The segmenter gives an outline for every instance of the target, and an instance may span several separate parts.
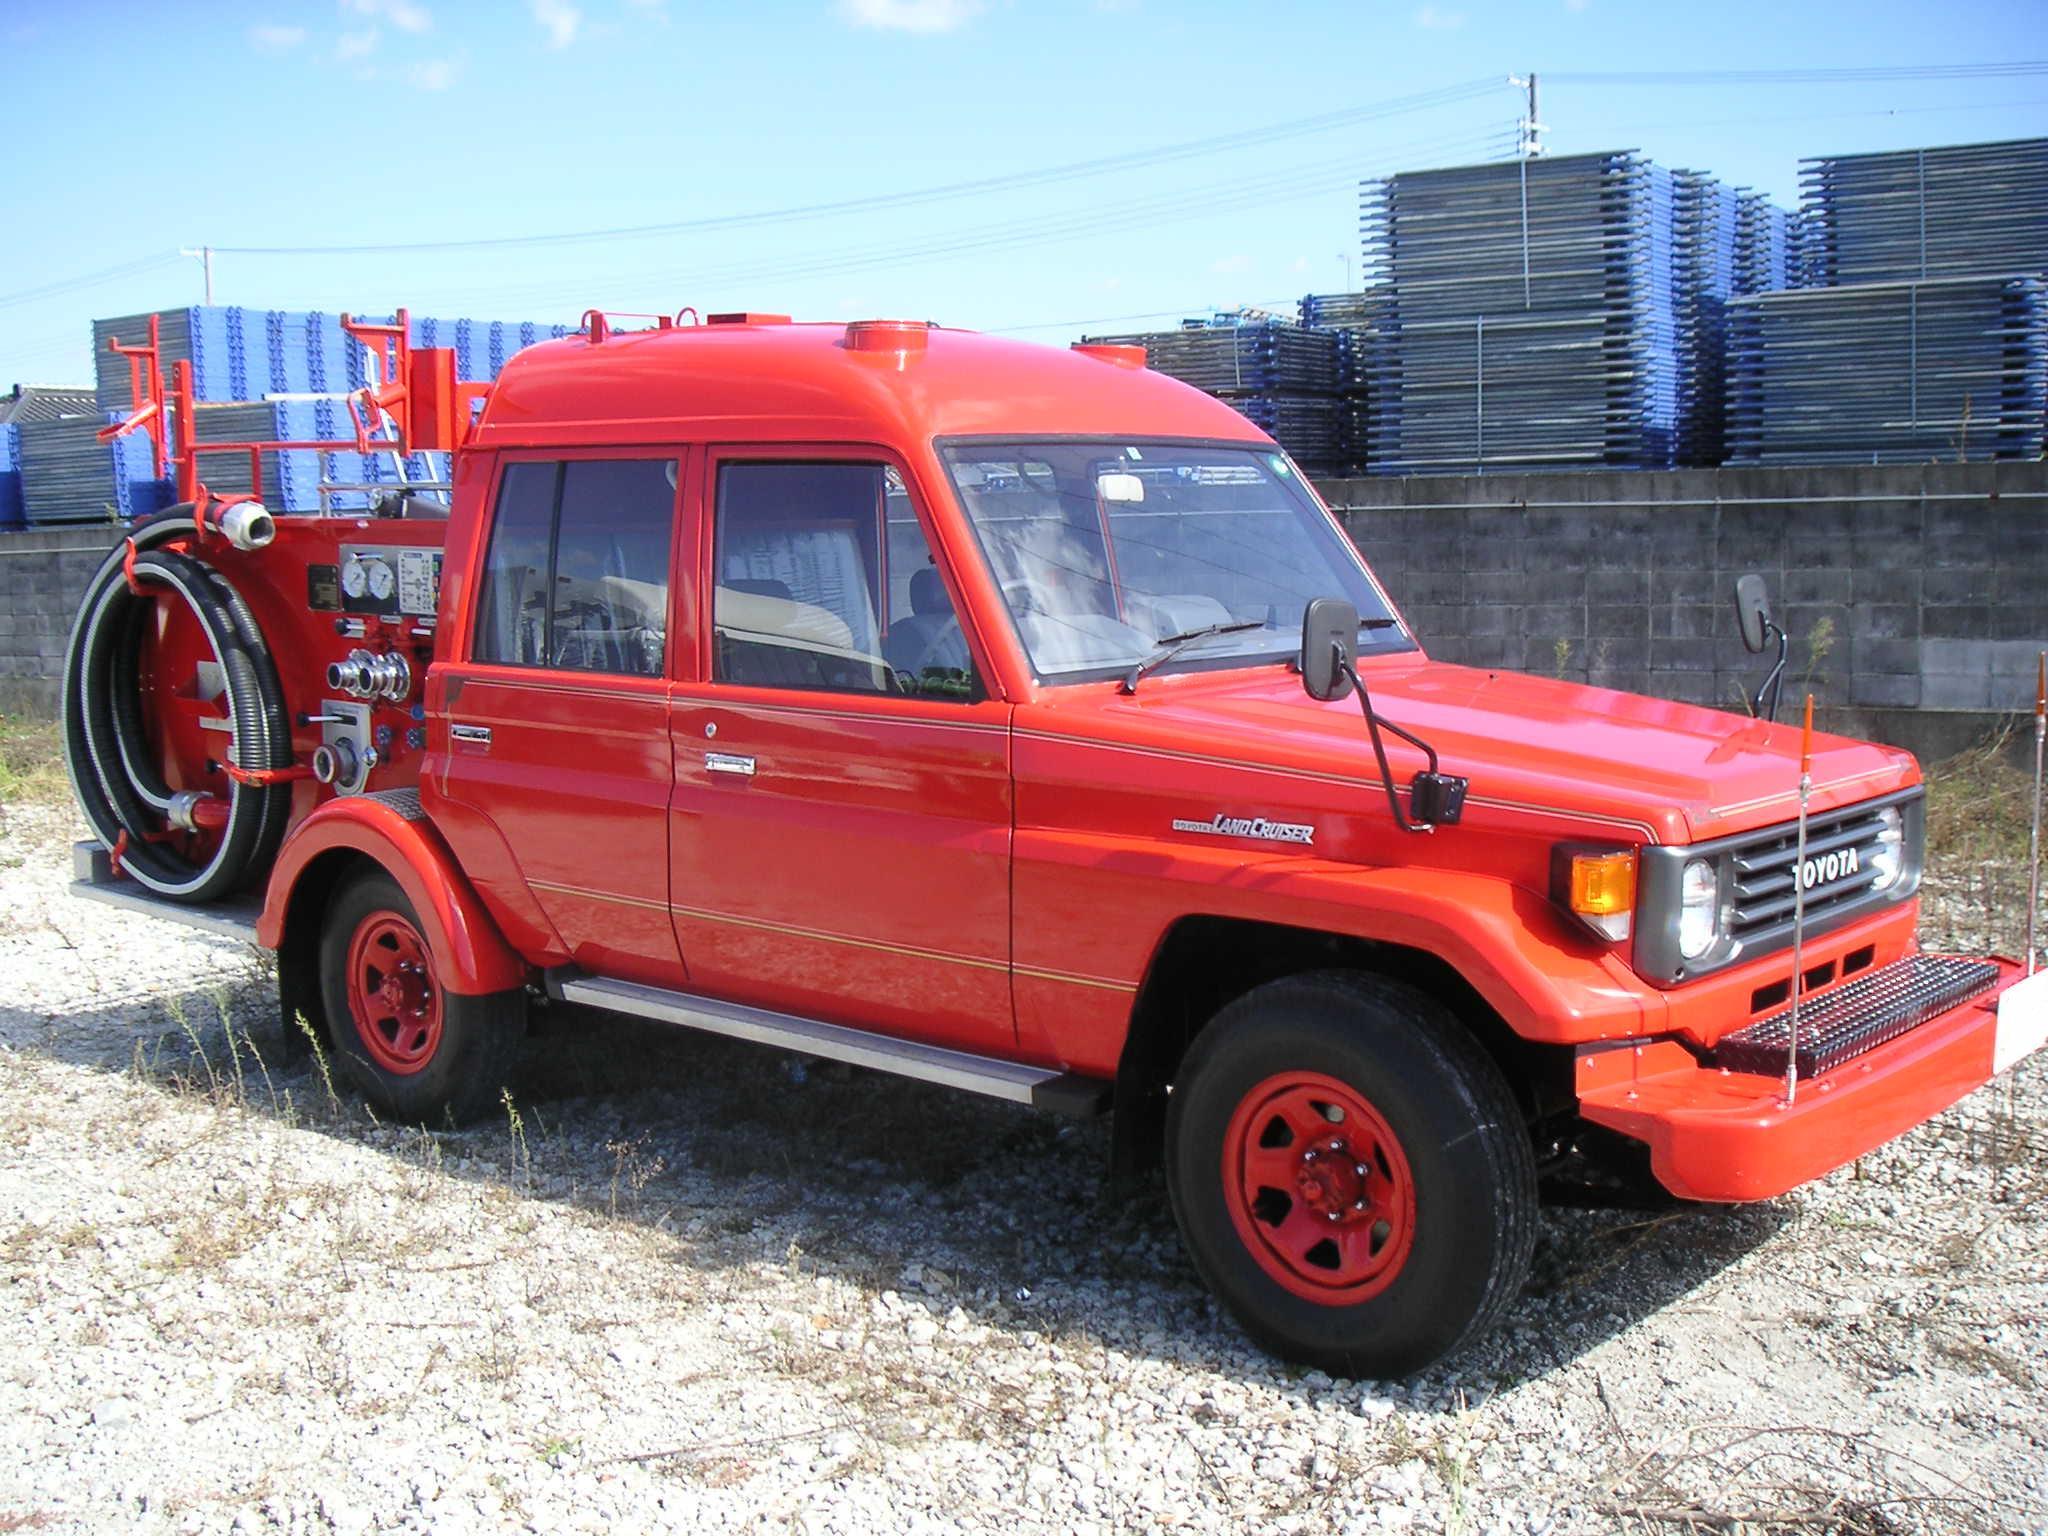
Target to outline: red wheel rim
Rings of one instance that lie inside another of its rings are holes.
[[[1414,1181],[1402,1148],[1384,1117],[1359,1093],[1336,1079],[1317,1073],[1295,1072],[1269,1076],[1245,1095],[1226,1129],[1222,1161],[1223,1197],[1241,1241],[1266,1274],[1291,1294],[1326,1305],[1351,1305],[1380,1293],[1398,1276],[1413,1245],[1416,1203]]]
[[[434,1058],[442,1035],[442,999],[434,980],[426,944],[412,920],[396,912],[383,909],[366,915],[357,927],[349,946],[347,965],[348,1002],[357,1033],[371,1060],[388,1072],[404,1076],[421,1070]]]

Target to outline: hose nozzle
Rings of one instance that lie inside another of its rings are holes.
[[[260,503],[249,501],[232,504],[219,513],[217,525],[232,546],[239,550],[250,551],[261,549],[273,542],[277,531],[273,515]]]

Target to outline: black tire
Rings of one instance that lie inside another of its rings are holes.
[[[1258,1343],[1290,1362],[1353,1378],[1396,1379],[1422,1369],[1490,1328],[1519,1292],[1529,1272],[1538,1211],[1534,1150],[1513,1096],[1496,1065],[1441,1003],[1410,987],[1362,972],[1301,974],[1262,986],[1224,1008],[1191,1045],[1174,1084],[1166,1124],[1166,1166],[1172,1206],[1186,1247],[1206,1284]],[[1361,1151],[1363,1176],[1332,1188],[1330,1153],[1313,1173],[1301,1161],[1323,1142],[1302,1143],[1265,1106],[1314,1101],[1316,1080],[1332,1080],[1350,1093],[1368,1143],[1373,1115],[1398,1146],[1393,1163]],[[1301,1247],[1311,1221],[1359,1226],[1340,1263],[1334,1241]],[[1307,1182],[1277,1192],[1268,1181],[1277,1157]],[[1325,1287],[1315,1264],[1331,1269]]]
[[[464,1123],[497,1107],[525,1027],[526,997],[520,989],[478,996],[444,992],[435,981],[415,909],[395,880],[382,870],[367,870],[342,884],[329,903],[319,943],[319,987],[337,1065],[344,1076],[382,1113],[410,1124]],[[367,955],[384,971],[409,970],[401,986],[413,989],[380,1020],[364,1014],[384,1014],[387,1006],[365,985],[350,986],[350,969]],[[403,943],[408,926],[418,946]],[[420,1022],[431,1003],[432,1023]],[[357,1003],[368,994],[367,1009]]]

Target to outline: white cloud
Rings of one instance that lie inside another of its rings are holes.
[[[1565,8],[1569,11],[1575,13],[1581,13],[1589,8],[1591,0],[1564,0]]]
[[[529,10],[534,20],[547,35],[547,47],[558,50],[568,47],[575,39],[583,21],[583,12],[568,0],[529,0]]]
[[[1426,30],[1457,30],[1465,25],[1466,17],[1464,12],[1442,10],[1432,3],[1425,3],[1415,14],[1414,25]]]
[[[1252,264],[1249,255],[1238,253],[1216,259],[1211,265],[1211,271],[1218,274],[1236,274],[1248,271]]]
[[[858,27],[923,34],[937,34],[958,30],[985,10],[984,0],[838,0],[837,8],[843,21]]]
[[[1296,257],[1292,264],[1292,271],[1296,273],[1307,273],[1310,265],[1309,260],[1305,255]]]
[[[408,66],[406,76],[409,83],[418,90],[437,92],[451,88],[459,78],[462,66],[460,59],[450,58],[421,60]]]
[[[335,58],[343,63],[365,58],[375,51],[381,35],[376,28],[360,31],[343,33],[337,38],[335,46]]]
[[[253,46],[266,51],[286,51],[300,46],[308,36],[304,27],[267,24],[259,24],[250,28],[248,35]]]
[[[399,31],[416,34],[425,32],[433,26],[430,12],[413,0],[340,0],[341,10],[371,19],[386,21]]]

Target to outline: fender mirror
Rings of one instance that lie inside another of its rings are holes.
[[[1299,665],[1304,689],[1313,698],[1327,701],[1350,689],[1344,668],[1354,663],[1360,623],[1356,607],[1340,598],[1320,598],[1310,601],[1305,608]]]
[[[1764,578],[1752,572],[1739,578],[1735,586],[1735,597],[1742,641],[1748,652],[1759,653],[1765,648],[1768,630],[1773,626]]]

